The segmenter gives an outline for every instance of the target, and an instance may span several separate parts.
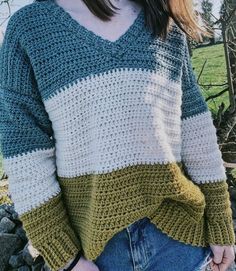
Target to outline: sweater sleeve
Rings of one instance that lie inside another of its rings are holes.
[[[217,142],[217,138],[216,129],[213,123],[212,115],[202,94],[194,73],[188,49],[186,36],[185,34],[184,47],[184,54],[182,70],[182,97],[181,136],[182,140],[181,151],[181,158],[186,175],[197,185],[199,186],[205,197],[206,204],[205,211],[207,240],[209,244],[228,245],[233,245],[235,241],[234,227],[233,227],[231,203],[229,197],[228,186],[226,181],[227,177],[223,163],[222,155]]]
[[[52,126],[40,95],[30,60],[20,41],[17,29],[18,27],[13,15],[8,23],[0,53],[0,122],[1,150],[3,158],[3,168],[8,177],[9,183],[9,191],[16,210],[22,222],[27,235],[33,245],[41,254],[52,271],[56,271],[66,265],[80,251],[81,247],[80,242],[70,224],[68,215],[64,206],[62,194],[57,178],[55,156],[55,147]]]

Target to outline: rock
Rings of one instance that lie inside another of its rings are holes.
[[[233,212],[233,218],[236,219],[236,208],[233,203],[232,205],[231,203],[232,214]]]
[[[11,214],[15,212],[14,207],[13,205],[5,204],[5,208],[4,208],[7,212],[11,213]]]
[[[0,209],[4,209],[4,211],[7,207],[7,204],[1,204],[0,207]]]
[[[41,271],[51,271],[49,267],[48,267],[46,263],[43,265],[43,267]]]
[[[9,218],[5,217],[3,217],[0,222],[0,233],[11,233],[11,232],[15,227],[15,223],[10,220]]]
[[[17,234],[25,244],[26,243],[28,242],[28,239],[25,231],[22,226],[21,226],[17,227],[17,228],[15,232],[15,234]]]
[[[30,267],[29,267],[26,265],[20,267],[19,266],[18,271],[31,271]]]
[[[11,267],[16,268],[21,266],[25,264],[23,257],[23,255],[22,250],[21,252],[15,255],[12,255],[10,258],[9,263]]]
[[[18,213],[14,211],[12,214],[12,219],[16,220],[20,220],[19,219]]]
[[[232,200],[236,200],[236,188],[231,186],[229,188],[229,192]]]
[[[33,271],[41,271],[43,267],[44,263],[45,262],[41,262],[37,264],[31,266],[32,270]]]
[[[6,209],[1,208],[0,211],[0,222],[3,217],[7,217],[10,218],[11,217],[11,213],[10,215],[9,213],[4,210]]]
[[[2,271],[6,271],[10,257],[20,248],[21,248],[22,242],[18,236],[14,234],[4,233],[0,233],[0,242],[1,246],[0,253],[0,260],[1,258],[0,265],[0,270]]]
[[[34,248],[30,242],[27,244],[26,245],[23,250],[23,258],[28,265],[33,265],[35,262],[37,258],[40,255],[38,251]]]

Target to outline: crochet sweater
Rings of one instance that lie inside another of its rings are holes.
[[[13,201],[28,237],[53,271],[63,267],[81,250],[87,259],[93,260],[101,253],[109,239],[116,233],[136,220],[146,216],[160,229],[169,236],[186,244],[197,246],[206,246],[210,244],[231,245],[235,243],[231,209],[225,170],[211,114],[197,84],[188,50],[186,35],[174,22],[165,41],[153,36],[146,26],[143,10],[124,34],[114,42],[102,38],[80,24],[60,6],[51,0],[30,3],[14,13],[8,22],[0,54],[0,128],[4,170],[9,178],[9,190]]]

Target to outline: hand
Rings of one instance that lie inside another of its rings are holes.
[[[213,253],[213,256],[212,261],[210,264],[211,269],[214,271],[227,271],[228,269],[231,265],[234,262],[235,258],[234,246],[223,246],[210,244],[211,249]]]
[[[81,256],[80,260],[78,262],[75,267],[74,267],[72,271],[100,271],[97,265],[92,261],[88,260],[82,256]]]
[[[97,267],[93,261],[88,260],[82,255],[77,263],[72,270],[73,271],[100,271],[98,267]],[[70,264],[73,260],[73,259],[64,267],[64,268],[70,265]],[[59,270],[59,271],[63,270],[63,268]]]

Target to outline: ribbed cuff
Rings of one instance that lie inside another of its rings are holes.
[[[81,250],[80,242],[70,224],[68,216],[62,200],[62,194],[60,193],[54,197],[50,199],[42,205],[37,208],[35,208],[24,214],[19,216],[22,222],[27,235],[32,244],[39,252],[44,259],[46,263],[52,271],[57,271],[65,266],[71,259],[75,257],[77,253]]]
[[[41,244],[39,248],[39,252],[43,255],[45,261],[52,271],[57,271],[60,269],[64,268],[69,261],[77,255],[78,251],[81,251],[81,248],[74,233],[69,227],[65,226],[63,227],[65,228],[55,228],[55,232],[48,241]]]
[[[231,217],[224,217],[226,218],[216,219],[207,220],[207,234],[208,242],[209,244],[222,245],[234,245],[235,243],[235,236],[233,222]]]
[[[211,182],[202,184],[198,184],[205,197],[206,203],[206,208],[205,212],[207,229],[207,237],[208,243],[218,245],[235,245],[235,236],[232,215],[231,203],[226,180]]]

